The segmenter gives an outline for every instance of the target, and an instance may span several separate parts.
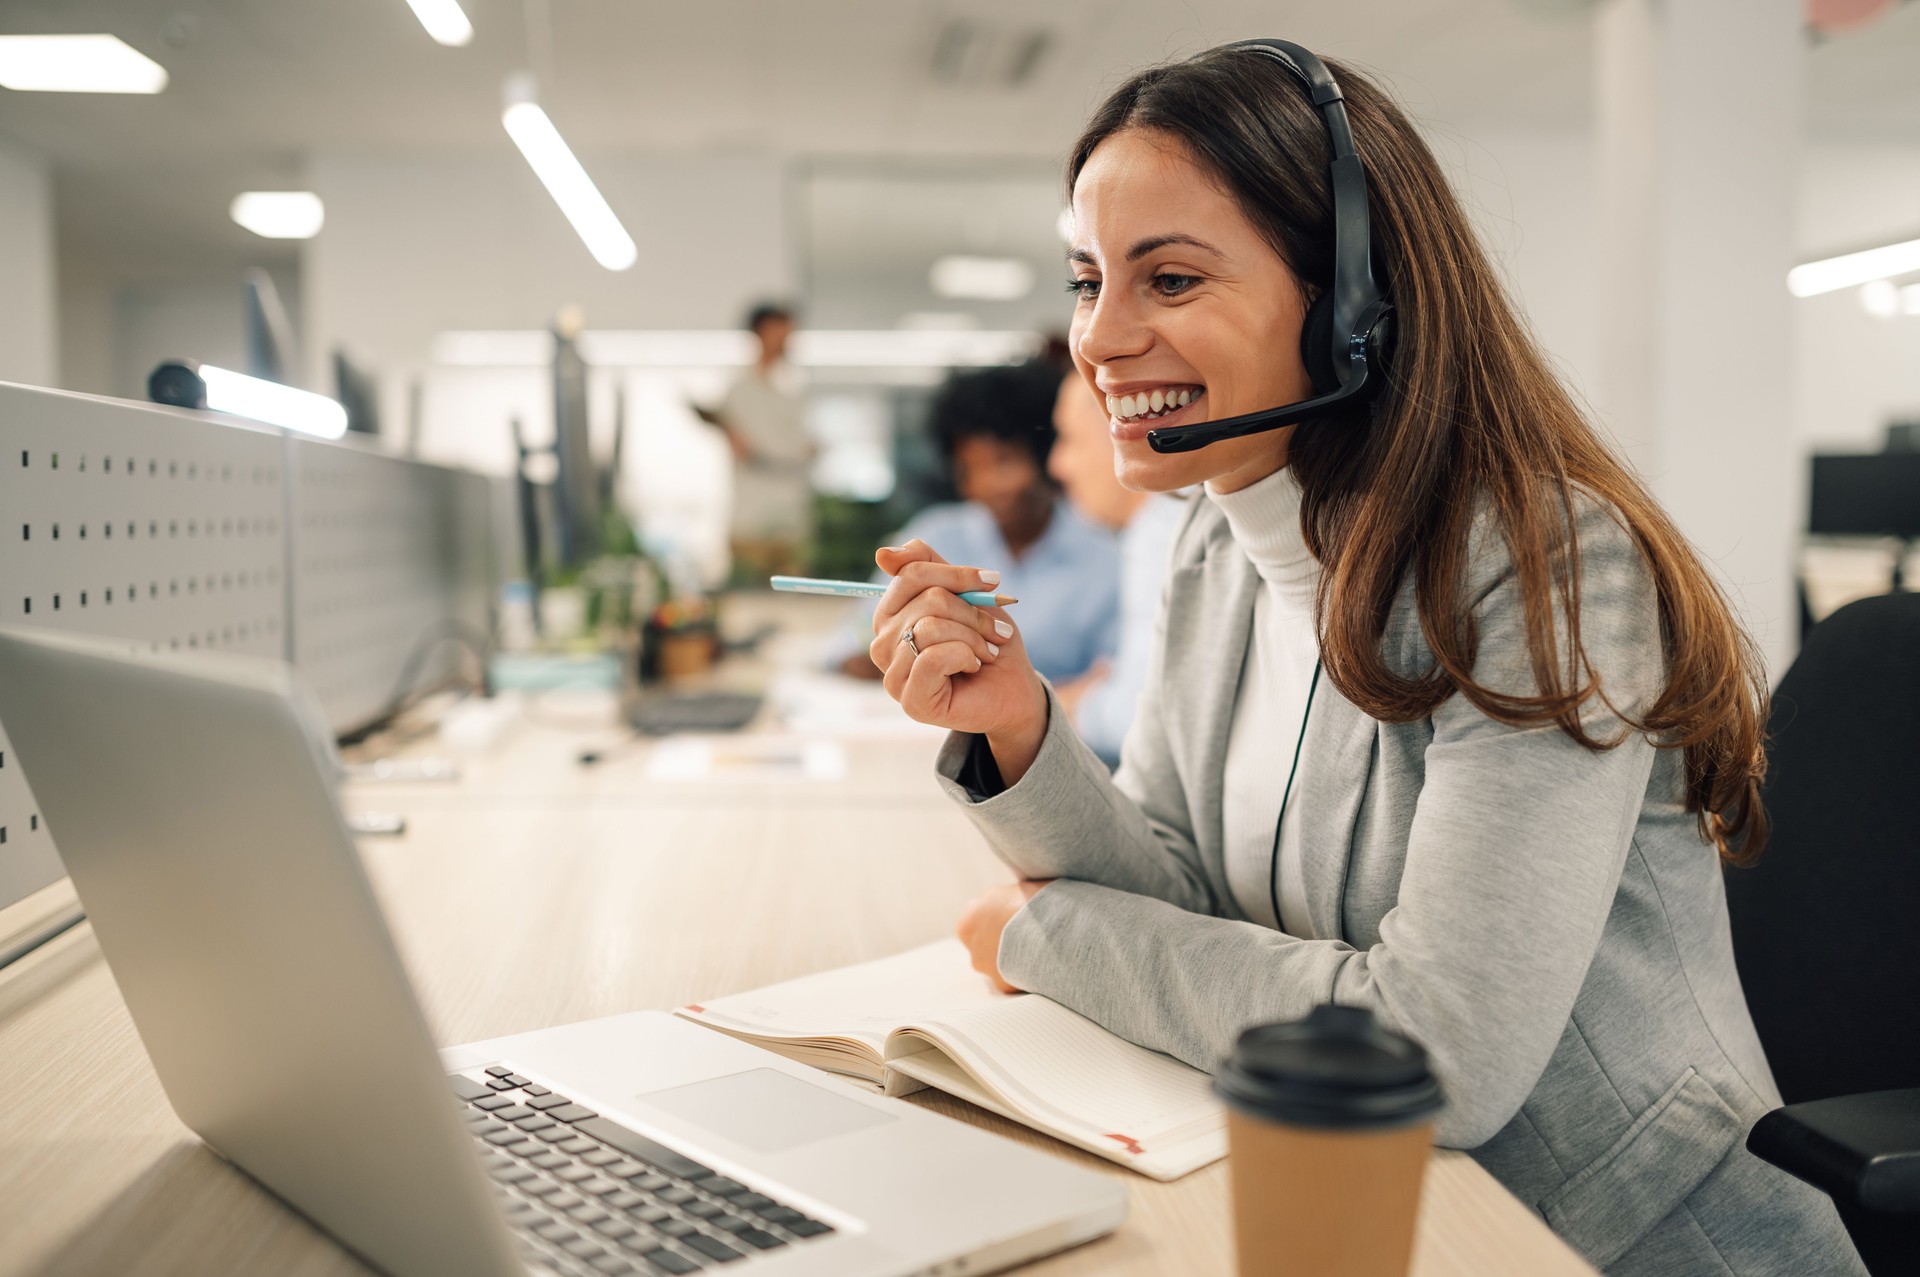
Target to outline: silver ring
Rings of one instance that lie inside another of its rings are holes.
[[[913,632],[913,627],[910,623],[903,631],[899,641],[908,646],[916,658],[920,653]]]

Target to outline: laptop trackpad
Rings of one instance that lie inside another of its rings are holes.
[[[759,1152],[776,1153],[894,1121],[897,1117],[774,1069],[762,1068],[636,1096],[644,1103],[694,1123],[737,1144]]]

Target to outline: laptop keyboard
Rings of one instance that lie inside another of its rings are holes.
[[[449,1076],[504,1210],[531,1263],[573,1277],[628,1274],[684,1274],[737,1262],[833,1233],[832,1227],[653,1141],[499,1064],[486,1069],[484,1082],[457,1074]]]

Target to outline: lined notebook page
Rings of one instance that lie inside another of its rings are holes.
[[[740,994],[710,1000],[678,1011],[683,1017],[739,1032],[782,1038],[841,1037],[868,1044],[879,1061],[888,1034],[901,1025],[930,1017],[940,1019],[1023,1000],[993,990],[983,976],[971,969],[967,951],[959,941],[951,939],[883,959],[805,977]]]
[[[916,1017],[908,1031],[934,1041],[957,1065],[993,1092],[1013,1113],[1116,1160],[1167,1154],[1186,1171],[1225,1155],[1224,1112],[1212,1093],[1210,1076],[1170,1057],[1127,1042],[1074,1012],[1041,996],[1012,997],[990,1008],[960,1008],[941,1016]],[[908,1055],[916,1048],[911,1037],[890,1043],[891,1055]],[[912,1061],[895,1059],[892,1066],[920,1077]]]

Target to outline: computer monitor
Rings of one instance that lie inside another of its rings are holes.
[[[600,553],[602,528],[601,482],[591,451],[588,417],[587,367],[572,333],[555,330],[552,378],[554,401],[554,453],[559,466],[553,485],[557,526],[556,548],[561,565],[571,567],[582,565]]]
[[[290,319],[271,276],[262,268],[248,270],[243,280],[243,305],[248,374],[262,379],[289,384],[297,379],[297,353]]]
[[[341,350],[336,348],[332,355],[335,397],[347,413],[349,431],[375,435],[380,433],[377,381],[372,375],[356,367]]]
[[[1812,459],[1808,532],[1819,535],[1887,536],[1920,541],[1920,452],[1892,451],[1865,455],[1815,455]]]

